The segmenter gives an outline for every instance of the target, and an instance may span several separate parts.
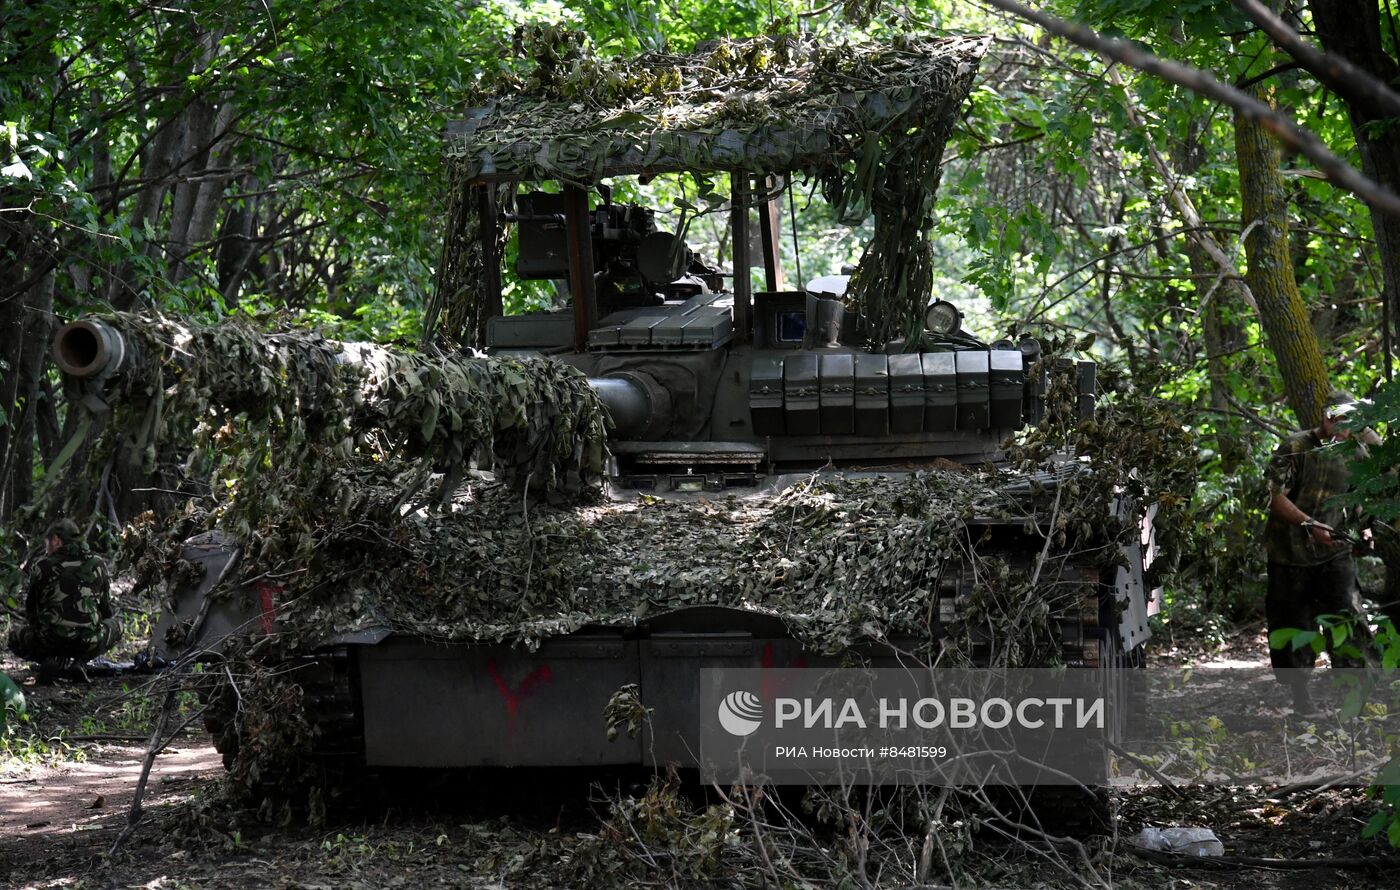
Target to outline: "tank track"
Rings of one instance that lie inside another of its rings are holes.
[[[306,719],[316,729],[314,756],[328,771],[347,773],[363,768],[364,736],[358,703],[358,679],[353,660],[346,646],[293,659],[282,665],[302,688]],[[221,672],[210,676],[196,691],[205,707],[203,722],[222,758],[225,769],[231,769],[241,747],[238,710],[239,704],[238,693]]]
[[[364,732],[359,703],[358,665],[346,646],[343,646],[293,660],[294,677],[302,689],[307,721],[316,729],[315,757],[328,774],[328,779],[359,773],[364,769]]]
[[[205,729],[210,734],[215,749],[221,756],[225,770],[231,770],[240,747],[237,729],[238,698],[235,690],[220,673],[217,677],[204,677],[197,687],[196,692],[204,709],[202,718]]]

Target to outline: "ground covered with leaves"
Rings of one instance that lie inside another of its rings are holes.
[[[1383,841],[1361,841],[1361,828],[1378,806],[1361,788],[1204,785],[1114,791],[1115,831],[1091,839],[1063,839],[1049,819],[1039,824],[1052,841],[989,819],[990,806],[1011,812],[1006,796],[991,795],[983,802],[933,788],[901,798],[783,793],[768,797],[737,789],[700,789],[694,782],[637,772],[486,772],[445,775],[386,774],[358,787],[354,805],[330,812],[325,825],[274,825],[219,802],[223,772],[206,736],[189,731],[158,758],[142,824],[114,855],[107,854],[123,824],[157,705],[134,678],[95,678],[90,686],[33,687],[28,669],[6,662],[29,696],[31,720],[12,735],[0,771],[0,883],[16,887],[292,888],[430,886],[459,887],[913,887],[1163,887],[1278,888],[1387,886],[1398,864]],[[1130,842],[1143,826],[1210,826],[1224,842],[1226,856],[1216,860],[1146,858]],[[1163,649],[1153,656],[1158,665],[1236,661],[1262,654],[1262,638],[1255,633],[1214,654]]]

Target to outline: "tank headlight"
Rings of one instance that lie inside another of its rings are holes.
[[[940,299],[931,304],[926,310],[925,321],[925,328],[936,335],[947,336],[956,333],[960,328],[962,317],[960,312],[954,304],[948,301]]]

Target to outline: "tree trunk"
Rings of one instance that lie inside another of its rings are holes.
[[[0,187],[0,205],[9,209],[0,216],[0,337],[0,461],[0,522],[11,518],[17,505],[14,472],[24,469],[20,455],[27,455],[32,463],[33,423],[25,421],[43,364],[36,373],[33,348],[26,337],[33,336],[36,313],[47,323],[52,307],[55,239],[50,221],[24,208],[28,201]],[[38,14],[40,3],[20,3],[13,23],[5,15],[6,65],[18,72],[19,109],[42,98],[58,63],[52,51],[58,25],[52,17]],[[29,478],[17,493],[24,496]]]
[[[210,155],[208,145],[215,128],[215,110],[207,100],[201,98],[191,102],[183,118],[180,155],[181,163],[175,183],[171,187],[171,210],[167,246],[167,259],[173,273],[190,249],[189,231],[194,215],[194,209],[203,184],[202,177],[209,165]]]
[[[1250,231],[1245,240],[1248,262],[1247,283],[1256,300],[1265,334],[1283,381],[1286,399],[1303,427],[1316,427],[1320,422],[1329,385],[1321,349],[1295,279],[1289,243],[1287,197],[1280,164],[1280,146],[1257,121],[1239,114],[1235,115],[1235,138],[1242,204],[1242,225]],[[1257,84],[1249,90],[1262,101],[1271,102],[1269,94]]]
[[[41,395],[40,383],[44,377],[46,349],[53,330],[52,326],[55,274],[50,271],[34,289],[27,308],[17,384],[21,394],[18,423],[6,458],[5,475],[11,480],[11,495],[5,510],[9,515],[32,499],[38,405]]]
[[[3,414],[3,423],[0,427],[0,521],[9,519],[13,508],[10,500],[12,488],[9,478],[3,471],[16,444],[16,432],[20,424],[22,381],[19,371],[24,342],[24,319],[28,305],[30,290],[0,303],[0,410]],[[16,262],[11,268],[20,275],[28,275],[28,264]]]
[[[186,279],[191,272],[185,260],[213,231],[217,199],[221,197],[228,176],[222,172],[227,163],[229,143],[227,132],[233,118],[233,105],[225,97],[197,97],[186,110],[188,124],[181,171],[184,177],[174,193],[169,248],[170,275],[174,282]],[[201,49],[196,68],[206,70],[212,66],[220,52],[220,42],[226,31],[219,29],[200,33],[197,39]]]
[[[1211,424],[1215,431],[1214,444],[1224,472],[1232,475],[1248,457],[1248,445],[1242,426],[1234,415],[1229,396],[1231,385],[1229,378],[1234,364],[1233,353],[1244,341],[1240,325],[1226,319],[1222,292],[1229,292],[1222,279],[1225,270],[1219,269],[1198,239],[1186,237],[1184,246],[1196,291],[1205,348],[1210,406],[1214,415]],[[1172,164],[1183,174],[1193,174],[1199,171],[1206,159],[1201,138],[1206,122],[1191,121],[1185,140],[1172,150]]]
[[[253,255],[252,239],[258,199],[250,195],[258,189],[258,180],[250,174],[242,177],[236,189],[246,196],[227,202],[216,254],[218,285],[225,305],[231,307],[237,305],[239,293]]]
[[[36,402],[36,429],[38,438],[39,458],[44,467],[49,467],[61,449],[60,430],[57,409],[57,396],[51,383],[47,376],[40,376],[40,395]]]
[[[1384,49],[1379,4],[1347,2],[1343,0],[1310,0],[1314,29],[1325,51],[1342,57],[1386,83],[1394,85],[1400,76],[1400,65]],[[1361,94],[1339,91],[1339,95],[1345,102],[1365,175],[1395,191],[1400,192],[1400,131],[1383,111],[1377,108]],[[1392,336],[1400,319],[1400,217],[1372,207],[1370,215],[1378,249]],[[1393,29],[1397,25],[1392,19],[1387,25]]]
[[[178,282],[189,276],[192,270],[188,261],[190,255],[208,241],[213,234],[225,189],[230,177],[223,172],[211,172],[198,185],[177,263],[172,272],[173,279]],[[206,170],[221,171],[226,170],[231,160],[233,143],[225,134],[233,119],[233,105],[226,102],[217,112],[211,138],[216,140],[209,154]]]
[[[182,113],[180,119],[164,122],[140,164],[141,177],[147,182],[138,194],[132,216],[132,226],[135,231],[156,230],[156,223],[170,185],[170,176],[175,168],[184,130]],[[137,271],[133,264],[128,263],[112,277],[108,289],[108,301],[114,308],[124,311],[131,309],[140,295],[136,283]],[[147,244],[144,252],[153,258],[158,253],[153,245]]]
[[[35,401],[39,395],[47,344],[51,330],[55,275],[50,271],[22,296],[9,301],[0,323],[0,359],[7,369],[0,388],[6,423],[0,430],[0,520],[7,520],[31,499],[35,440]]]

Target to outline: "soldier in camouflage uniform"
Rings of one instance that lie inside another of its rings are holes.
[[[84,662],[110,650],[120,640],[120,628],[110,601],[108,572],[104,560],[90,551],[77,526],[71,520],[61,519],[51,524],[45,534],[46,554],[31,567],[25,605],[26,623],[13,629],[9,636],[9,648],[18,656],[50,667],[54,662],[71,659]]]
[[[1349,488],[1349,466],[1340,444],[1352,436],[1343,419],[1356,407],[1356,399],[1344,391],[1331,392],[1320,427],[1293,433],[1283,439],[1267,467],[1271,493],[1270,514],[1265,532],[1268,567],[1268,585],[1265,603],[1268,632],[1289,628],[1317,631],[1321,615],[1360,616],[1360,599],[1351,544],[1333,537],[1332,531],[1347,519],[1344,509],[1334,501]],[[1316,715],[1307,687],[1308,670],[1315,666],[1316,654],[1310,646],[1296,648],[1289,644],[1270,650],[1271,664],[1293,691],[1295,712]],[[1334,667],[1361,667],[1359,660],[1332,652],[1331,635],[1325,634],[1328,650]],[[1354,639],[1364,647],[1371,636],[1365,621],[1358,619]]]

